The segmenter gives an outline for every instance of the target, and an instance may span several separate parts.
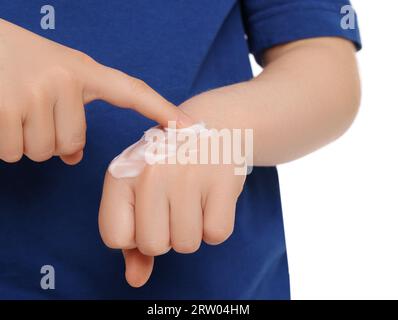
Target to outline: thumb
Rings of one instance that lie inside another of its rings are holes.
[[[125,260],[126,270],[125,274],[127,282],[133,287],[137,288],[143,286],[148,280],[152,272],[154,263],[154,257],[146,256],[141,253],[138,249],[129,249],[127,250],[123,250],[123,255]]]
[[[165,99],[142,80],[132,77],[118,70],[107,67],[98,63],[94,63],[88,72],[85,88],[85,103],[95,100],[103,100],[111,104],[119,107],[132,109],[149,118],[155,121],[164,127],[168,127],[168,121],[176,121],[178,129],[192,125],[193,121],[181,110]]]

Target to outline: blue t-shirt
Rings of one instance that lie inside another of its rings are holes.
[[[106,248],[98,234],[97,217],[104,174],[111,159],[139,138],[153,123],[135,112],[114,108],[103,102],[95,102],[86,107],[88,127],[88,137],[84,160],[77,166],[66,166],[57,158],[38,164],[26,158],[16,164],[7,164],[0,161],[0,299],[98,298],[147,299],[289,299],[289,280],[277,170],[273,167],[256,168],[248,178],[237,206],[235,230],[230,239],[218,246],[202,245],[198,253],[183,255],[172,252],[157,258],[153,275],[144,287],[137,289],[129,287],[124,278],[124,264],[120,251]],[[171,1],[157,0],[87,0],[83,1],[51,0],[0,0],[0,17],[68,46],[83,51],[102,63],[121,70],[144,80],[168,99],[177,104],[203,91],[247,80],[252,77],[248,56],[251,51],[258,59],[264,50],[275,45],[299,39],[321,36],[338,36],[351,40],[360,48],[358,29],[346,29],[341,26],[341,7],[350,3],[345,0],[175,0]],[[42,265],[51,265],[55,268],[56,290],[43,290],[39,284],[42,276],[40,272]],[[42,5],[51,4],[55,9],[55,30],[43,30],[40,25]]]

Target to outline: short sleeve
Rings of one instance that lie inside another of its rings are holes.
[[[360,36],[357,17],[348,0],[241,0],[242,9],[244,22],[250,50],[256,58],[257,62],[260,62],[263,51],[277,45],[293,41],[310,38],[332,36],[345,38],[353,42],[358,50],[362,47]]]

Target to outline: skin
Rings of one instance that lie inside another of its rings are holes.
[[[100,99],[120,107],[133,109],[162,124],[167,124],[167,120],[174,119],[181,127],[190,121],[181,111],[163,98],[141,80],[100,64],[85,54],[48,40],[17,26],[0,19],[0,159],[9,162],[18,162],[24,154],[32,160],[39,162],[47,160],[53,156],[59,156],[66,164],[76,164],[82,159],[86,138],[86,124],[84,110],[84,105],[94,100]]]
[[[209,91],[192,98],[179,106],[193,119],[202,120],[211,128],[254,128],[254,166],[272,166],[294,160],[316,150],[338,138],[349,128],[357,113],[360,102],[360,85],[354,47],[350,42],[337,38],[316,38],[282,45],[268,50],[264,55],[264,71],[254,80]],[[149,278],[153,265],[153,256],[164,254],[171,248],[180,253],[193,253],[198,249],[202,240],[210,244],[218,244],[226,240],[233,230],[236,203],[245,178],[234,176],[231,168],[225,165],[201,166],[176,164],[147,166],[142,175],[134,179],[115,179],[107,173],[105,179],[103,195],[99,217],[100,230],[103,240],[109,247],[123,249],[126,263],[126,278],[130,285],[137,287],[143,285]],[[137,261],[141,262],[140,274],[137,271]]]
[[[0,19],[0,159],[15,163],[24,154],[34,161],[43,161],[58,155],[66,164],[77,164],[83,156],[86,126],[83,105],[99,98],[120,107],[133,109],[165,126],[169,120],[177,121],[178,127],[188,126],[201,119],[211,128],[248,128],[254,130],[254,165],[269,166],[294,160],[316,150],[341,136],[350,126],[358,110],[360,99],[360,87],[354,47],[350,42],[335,38],[319,38],[294,42],[267,50],[264,55],[264,71],[254,80],[209,91],[187,101],[177,109],[140,80],[100,64],[83,53],[50,41]],[[198,249],[202,240],[210,244],[218,244],[226,240],[233,231],[236,201],[242,189],[244,177],[234,175],[230,165],[180,165],[149,165],[138,178],[116,180],[106,173],[99,217],[100,232],[105,243],[112,248],[122,249],[126,264],[126,278],[130,285],[140,287],[147,281],[152,271],[155,256],[166,253],[171,248],[182,253],[192,253]]]

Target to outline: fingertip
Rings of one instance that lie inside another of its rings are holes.
[[[125,277],[127,282],[131,287],[135,288],[139,288],[144,286],[148,280],[148,278],[145,278],[126,272]]]
[[[83,158],[83,152],[82,150],[75,153],[76,154],[68,155],[61,155],[60,157],[63,162],[68,165],[75,165],[81,162]]]
[[[132,249],[130,250],[123,250],[123,253],[125,261],[126,269],[125,274],[126,280],[131,287],[138,288],[144,286],[148,281],[153,269],[154,261],[154,257],[148,256],[143,255],[138,249]]]

